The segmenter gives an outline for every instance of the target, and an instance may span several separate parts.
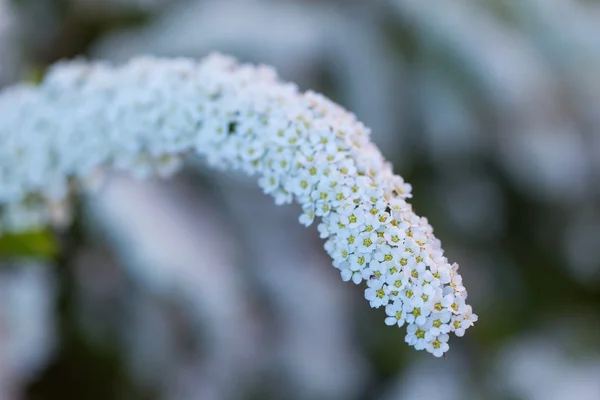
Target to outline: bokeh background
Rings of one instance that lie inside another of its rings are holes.
[[[479,321],[464,338],[453,338],[447,359],[437,359],[404,345],[404,330],[385,327],[383,310],[370,310],[361,289],[342,282],[323,250],[315,228],[303,229],[296,221],[299,211],[295,206],[277,207],[248,179],[191,165],[172,181],[138,181],[115,175],[98,193],[79,199],[77,208],[55,230],[0,237],[0,400],[27,399],[177,399],[308,399],[413,399],[600,400],[600,1],[585,0],[0,0],[0,87],[22,80],[39,81],[48,65],[62,58],[84,57],[122,62],[139,53],[200,58],[215,50],[234,55],[241,60],[275,65],[283,79],[320,91],[351,110],[373,130],[373,139],[394,166],[414,187],[416,211],[430,219],[450,258],[458,262]]]

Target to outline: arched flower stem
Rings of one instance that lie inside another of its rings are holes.
[[[427,220],[416,215],[407,201],[411,196],[411,187],[396,175],[369,138],[370,131],[350,113],[315,92],[300,93],[295,85],[281,82],[271,68],[239,64],[229,57],[213,55],[204,60],[139,58],[119,67],[99,62],[91,63],[78,61],[56,65],[38,87],[27,85],[13,87],[0,94],[0,184],[1,226],[7,230],[17,230],[47,223],[51,214],[50,204],[66,198],[71,183],[85,182],[100,168],[126,170],[137,176],[170,175],[180,167],[183,153],[198,155],[215,168],[238,170],[257,176],[260,187],[280,205],[295,201],[302,206],[301,224],[308,225],[320,218],[318,228],[326,249],[343,280],[366,284],[365,296],[373,308],[385,307],[388,325],[407,326],[407,344],[441,357],[448,349],[448,334],[452,332],[461,337],[477,318],[466,303],[467,294],[456,264],[449,263]]]

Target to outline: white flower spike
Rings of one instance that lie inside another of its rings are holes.
[[[392,172],[392,168],[369,139],[370,131],[351,114],[321,95],[313,92],[300,93],[295,85],[281,82],[272,68],[239,64],[228,56],[212,55],[203,60],[139,58],[121,67],[80,61],[57,64],[39,86],[19,85],[0,92],[0,231],[28,229],[48,222],[52,204],[64,199],[73,183],[87,181],[100,167],[125,170],[142,177],[154,174],[169,175],[177,170],[184,156],[196,153],[214,167],[241,170],[250,175],[259,175],[259,185],[281,205],[296,200],[302,207],[301,224],[309,225],[318,217],[321,237],[326,239],[325,247],[344,281],[367,282],[365,296],[373,308],[385,308],[387,325],[407,326],[406,342],[419,350],[425,350],[439,357],[448,350],[448,332],[461,336],[478,319],[466,303],[467,295],[456,266],[449,263],[427,220],[416,215],[406,201],[412,188]]]

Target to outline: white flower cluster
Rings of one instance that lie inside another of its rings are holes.
[[[101,166],[131,171],[138,176],[175,172],[183,155],[198,153],[214,167],[242,170],[251,175],[259,175],[259,185],[281,205],[296,200],[302,207],[301,223],[308,226],[318,217],[322,220],[317,228],[344,281],[366,282],[365,297],[374,308],[385,307],[387,325],[407,326],[406,343],[441,357],[448,349],[448,339],[451,331],[460,336],[478,319],[466,302],[467,294],[455,264],[449,264],[427,220],[416,215],[407,201],[412,188],[397,175],[369,139],[369,129],[356,120],[355,116],[315,92],[300,93],[295,85],[280,82],[272,68],[237,64],[232,58],[214,55],[200,62],[185,59],[163,60],[141,57],[120,68],[101,63],[74,62],[56,65],[39,87],[22,85],[0,93],[0,203],[3,207],[0,217],[5,229],[21,229],[45,222],[49,212],[48,204],[65,198],[72,183],[87,179]]]

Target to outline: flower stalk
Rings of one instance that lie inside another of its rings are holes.
[[[365,297],[373,308],[385,308],[387,326],[407,326],[406,342],[418,350],[425,350],[439,357],[448,350],[449,334],[461,335],[478,319],[466,302],[467,296],[457,265],[449,263],[426,218],[416,215],[407,201],[411,196],[411,186],[398,176],[370,139],[370,131],[350,113],[321,95],[313,92],[301,93],[294,84],[280,82],[270,67],[243,65],[226,56],[212,55],[203,60],[140,58],[120,67],[98,62],[76,61],[55,65],[40,86],[19,85],[0,92],[0,208],[0,230],[23,230],[49,223],[52,205],[65,199],[73,185],[87,182],[100,167],[124,170],[140,177],[156,175],[168,176],[178,170],[185,154],[197,154],[215,168],[245,171],[249,175],[257,175],[260,187],[275,199],[276,204],[299,203],[303,209],[299,222],[307,226],[319,219],[318,231],[343,280],[366,284]]]

